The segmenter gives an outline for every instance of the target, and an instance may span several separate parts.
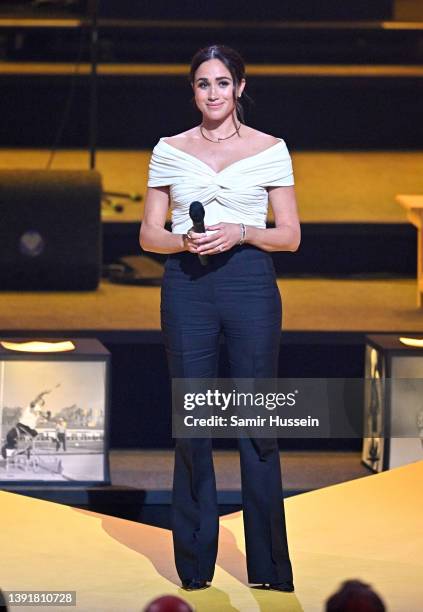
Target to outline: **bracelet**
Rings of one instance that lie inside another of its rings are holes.
[[[240,223],[241,238],[240,239],[238,243],[239,246],[243,245],[245,241],[246,235],[246,227],[244,223]]]

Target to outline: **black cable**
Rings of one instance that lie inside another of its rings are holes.
[[[45,169],[50,169],[56,153],[59,144],[63,136],[64,130],[69,120],[69,116],[73,101],[76,87],[77,77],[78,76],[82,57],[84,36],[84,31],[81,27],[80,34],[79,47],[74,70],[71,76],[70,87],[65,106],[63,112],[61,121],[59,124],[54,141],[50,149],[50,155]]]

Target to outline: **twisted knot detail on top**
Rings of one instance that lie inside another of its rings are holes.
[[[172,216],[172,231],[176,233],[184,233],[193,225],[189,216],[189,207],[192,201],[200,201],[205,207],[205,224],[211,225],[221,222],[241,223],[265,229],[268,206],[268,198],[267,187],[294,185],[294,180],[291,159],[285,143],[282,139],[267,149],[234,162],[217,172],[204,162],[194,156],[167,143],[162,138],[154,148],[150,162],[148,187],[169,186]]]

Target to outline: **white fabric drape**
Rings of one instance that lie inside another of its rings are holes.
[[[189,208],[192,201],[200,201],[205,209],[205,224],[211,225],[221,222],[241,223],[265,229],[268,205],[268,195],[266,187],[275,186],[289,186],[294,184],[291,159],[285,143],[282,139],[270,147],[258,153],[237,161],[218,172],[194,156],[166,143],[162,137],[153,150],[150,162],[148,183],[148,187],[170,186],[172,218],[172,231],[176,233],[185,233],[192,225],[189,215]]]

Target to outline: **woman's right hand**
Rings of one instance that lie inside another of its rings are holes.
[[[204,233],[195,233],[192,227],[187,231],[187,233],[183,235],[183,239],[185,250],[192,253],[197,254],[198,250],[198,240],[204,237]]]

